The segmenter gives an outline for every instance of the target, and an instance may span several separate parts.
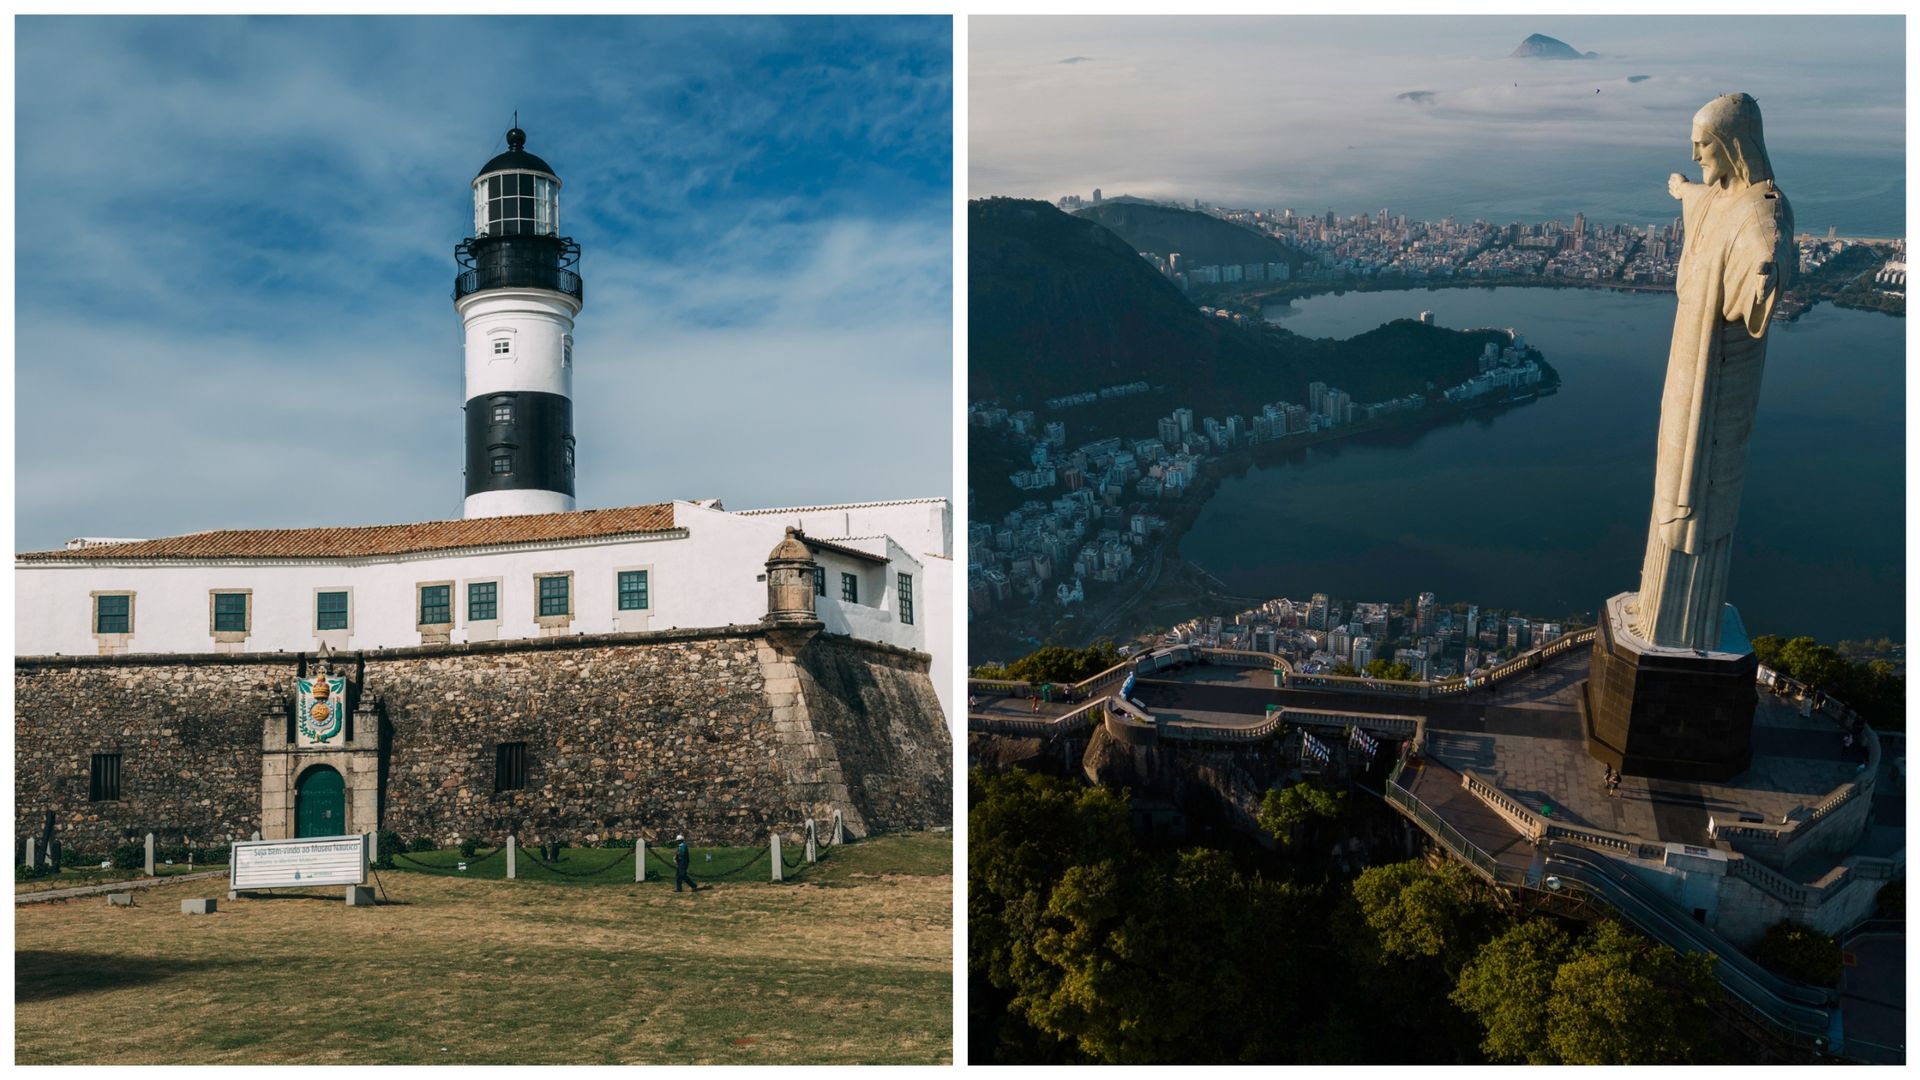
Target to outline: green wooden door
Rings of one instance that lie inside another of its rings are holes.
[[[296,796],[296,838],[343,835],[346,830],[344,810],[344,783],[341,774],[328,766],[315,766],[299,778]]]

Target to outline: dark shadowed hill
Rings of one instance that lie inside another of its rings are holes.
[[[1487,333],[1450,330],[1398,321],[1344,342],[1307,339],[1275,327],[1247,327],[1203,313],[1125,240],[1087,218],[1065,214],[1043,201],[987,198],[969,203],[969,401],[997,398],[1010,407],[1043,410],[1045,399],[1142,379],[1166,392],[1142,399],[1127,399],[1104,409],[1111,417],[1145,408],[1163,414],[1174,405],[1192,406],[1200,415],[1245,413],[1275,399],[1305,402],[1308,382],[1321,379],[1365,402],[1424,390],[1430,382],[1446,385],[1471,375]]]
[[[1177,251],[1190,266],[1283,262],[1297,267],[1306,261],[1304,255],[1295,248],[1246,227],[1201,212],[1148,203],[1131,201],[1122,203],[1107,202],[1077,211],[1077,216],[1092,220],[1123,238],[1137,252],[1152,252],[1163,256]]]
[[[1211,402],[1245,401],[1250,394],[1300,395],[1307,381],[1294,359],[1262,341],[1262,335],[1204,315],[1121,238],[1091,220],[1073,217],[1040,200],[988,199],[969,203],[969,400],[998,397],[1015,406],[1038,407],[1046,398],[1139,380],[1167,384]]]
[[[1399,319],[1345,341],[1306,338],[1266,324],[1245,325],[1204,313],[1119,237],[1088,219],[1067,215],[1046,202],[989,198],[969,203],[969,401],[996,399],[1011,410],[1031,409],[1045,419],[1063,419],[1069,426],[1069,447],[1103,436],[1152,437],[1156,419],[1184,405],[1201,417],[1247,416],[1276,399],[1305,404],[1310,381],[1322,380],[1366,403],[1454,384],[1477,372],[1477,358],[1486,342],[1507,343],[1503,331],[1456,331]],[[1029,496],[1014,489],[1007,477],[1027,463],[1026,445],[981,432],[969,439],[969,479],[976,519],[994,519]],[[1046,400],[1137,381],[1149,383],[1150,391],[1050,412]]]

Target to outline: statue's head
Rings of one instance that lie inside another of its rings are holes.
[[[1693,119],[1694,160],[1701,164],[1703,184],[1723,186],[1734,180],[1747,185],[1774,179],[1764,145],[1761,117],[1757,102],[1748,94],[1736,93],[1719,96],[1698,111]]]

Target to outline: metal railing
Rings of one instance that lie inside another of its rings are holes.
[[[464,271],[455,278],[454,300],[482,291],[499,288],[534,288],[559,292],[583,302],[583,282],[577,273],[564,268],[525,263],[484,264]]]
[[[1523,884],[1523,879],[1516,879],[1513,873],[1505,873],[1494,858],[1469,840],[1416,796],[1398,783],[1397,776],[1385,785],[1384,796],[1451,853],[1490,882],[1506,884]]]

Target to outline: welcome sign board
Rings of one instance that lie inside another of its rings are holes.
[[[363,835],[282,840],[240,841],[233,843],[230,864],[230,889],[234,891],[304,886],[361,885],[367,882],[368,837]]]

